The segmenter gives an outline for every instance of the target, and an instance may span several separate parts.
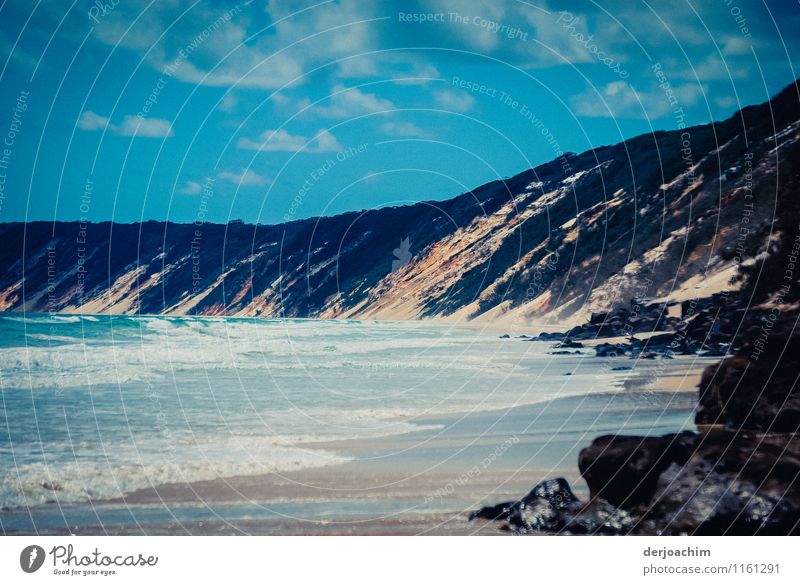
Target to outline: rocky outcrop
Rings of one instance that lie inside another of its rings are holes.
[[[634,528],[634,517],[624,510],[616,508],[603,501],[596,501],[588,504],[580,502],[573,493],[567,481],[562,478],[555,478],[536,485],[526,496],[519,500],[486,507],[470,514],[470,521],[481,519],[503,521],[506,528],[519,534],[535,532],[548,532],[578,534],[614,534],[627,533]]]
[[[608,534],[789,535],[800,534],[800,439],[792,435],[773,435],[721,431],[701,434],[687,432],[660,437],[606,436],[598,438],[580,453],[579,467],[592,495],[589,502],[580,502],[573,494],[566,480],[560,478],[543,482],[522,499],[480,509],[470,515],[470,520],[482,519],[501,521],[505,528],[519,533],[542,532],[573,534]]]
[[[615,506],[629,509],[649,503],[654,496],[660,476],[671,464],[685,464],[695,445],[695,434],[686,432],[654,438],[611,435],[599,437],[580,452],[578,464],[581,474],[586,481],[592,498],[601,498]]]
[[[683,323],[680,318],[669,315],[668,308],[675,303],[651,303],[638,299],[632,299],[630,303],[630,309],[626,307],[619,307],[613,310],[599,313],[592,313],[588,321],[572,328],[564,333],[565,337],[575,340],[588,340],[601,338],[631,336],[640,333],[651,333],[657,331],[677,330]]]
[[[540,532],[595,534],[800,535],[800,395],[796,389],[800,367],[800,337],[794,330],[797,314],[785,311],[776,325],[774,319],[768,330],[747,326],[745,341],[736,344],[735,354],[706,369],[701,381],[696,419],[699,432],[685,432],[657,437],[611,435],[601,436],[580,452],[578,467],[591,492],[589,502],[579,502],[563,479],[545,481],[521,500],[479,510],[470,517],[502,521],[505,528],[521,533]],[[756,310],[750,322],[764,321],[764,312]],[[769,353],[762,358],[755,350],[769,347]],[[603,351],[616,351],[611,343]]]
[[[800,372],[800,336],[787,337],[777,334],[771,339],[772,347],[781,354],[759,355],[756,360],[753,353],[733,356],[706,370],[701,381],[699,405],[695,422],[702,425],[721,424],[729,427],[767,432],[786,433],[800,432],[800,389],[797,376]],[[782,365],[776,369],[776,359]]]
[[[697,355],[722,357],[728,353],[736,330],[741,326],[743,313],[731,308],[738,307],[737,298],[726,295],[715,295],[703,299],[691,308],[682,307],[682,317],[669,316],[669,307],[678,303],[649,303],[636,299],[631,301],[632,310],[621,308],[606,312],[593,314],[588,322],[575,326],[563,333],[544,332],[528,340],[548,341],[562,340],[552,346],[556,349],[584,347],[580,340],[596,341],[601,339],[627,337],[627,342],[611,341],[595,344],[593,348],[597,357],[620,357],[626,355],[633,358],[652,359],[659,356],[668,359],[675,355]],[[727,305],[724,312],[718,304],[724,296]],[[636,334],[647,334],[638,338]]]
[[[653,534],[740,535],[800,535],[800,439],[791,435],[770,435],[724,431],[698,435],[694,449],[685,465],[675,461],[659,475],[654,496],[641,511],[641,532]]]

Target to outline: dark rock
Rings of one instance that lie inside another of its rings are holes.
[[[594,324],[602,324],[610,317],[611,313],[607,312],[600,312],[598,313],[592,313],[590,317],[589,323]]]
[[[542,504],[543,508],[539,510],[544,516],[549,516],[549,511],[562,512],[580,504],[579,500],[572,491],[567,481],[562,478],[555,478],[538,483],[527,495],[519,500],[485,507],[469,514],[469,520],[480,518],[492,520],[507,520],[516,528],[525,528],[532,529],[532,524],[526,524],[522,516],[522,510],[529,507],[535,508],[538,504]],[[537,524],[544,524],[546,520],[535,520],[532,513],[528,513],[529,520]]]
[[[510,335],[508,334],[504,334],[498,337],[501,339],[509,339],[510,337]]]
[[[635,517],[624,510],[619,509],[602,500],[597,500],[587,504],[581,503],[571,490],[567,481],[562,478],[543,481],[520,500],[486,507],[470,514],[469,520],[480,519],[507,521],[506,528],[519,534],[535,532],[545,532],[569,534],[628,534],[635,524]]]
[[[508,520],[512,507],[518,505],[520,501],[514,501],[512,502],[506,502],[490,506],[486,506],[476,511],[470,513],[468,519],[471,521],[476,519],[499,520]]]
[[[567,338],[554,345],[555,348],[583,348],[584,346],[582,343],[574,341],[571,338]]]
[[[564,525],[560,531],[566,534],[595,535],[625,535],[634,531],[637,521],[637,517],[626,510],[614,506],[602,499],[598,499],[591,502],[565,519]]]
[[[573,493],[567,480],[559,477],[541,482],[532,488],[530,492],[521,501],[528,503],[535,499],[543,499],[555,507],[560,509],[579,502],[578,498]]]
[[[660,353],[665,352],[675,351],[679,349],[681,345],[681,342],[676,334],[672,333],[666,333],[654,335],[644,340],[639,340],[642,348],[651,351]]]
[[[649,501],[655,492],[659,475],[672,463],[682,464],[687,460],[697,437],[691,431],[659,437],[645,437],[610,435],[599,437],[580,452],[578,464],[581,474],[587,482],[592,497],[601,497],[616,506],[629,509]]]
[[[612,371],[625,371],[632,370],[632,367],[628,366],[618,366],[612,368]]]
[[[730,344],[724,343],[710,343],[705,346],[705,349],[700,352],[699,351],[699,355],[706,357],[722,357],[726,356]]]
[[[681,333],[686,339],[702,343],[711,342],[730,342],[732,338],[731,334],[725,333],[721,325],[720,313],[718,309],[700,311],[684,321],[681,327]]]
[[[703,436],[685,465],[673,464],[661,473],[657,483],[657,491],[644,516],[647,525],[662,534],[733,535],[749,535],[762,534],[783,535],[800,534],[800,439],[790,435],[748,435],[730,432],[715,432]]]
[[[588,340],[597,338],[600,330],[600,326],[591,324],[582,324],[574,327],[566,332],[565,337],[571,340]]]
[[[594,347],[597,357],[618,357],[623,355],[626,353],[631,351],[631,346],[627,344],[623,344],[619,343],[615,344],[609,343],[601,343]]]
[[[469,519],[483,518],[493,520],[507,520],[509,528],[517,532],[546,531],[552,532],[561,530],[565,525],[570,517],[570,513],[577,510],[581,507],[580,501],[573,493],[567,481],[562,478],[555,478],[538,483],[526,496],[515,502],[509,502],[492,506],[488,506],[470,514]]]
[[[565,334],[561,332],[541,332],[535,339],[546,341],[553,340],[559,340],[564,338]]]
[[[700,385],[699,407],[695,419],[697,424],[722,424],[732,428],[777,432],[800,432],[800,390],[795,380],[800,369],[800,337],[795,336],[788,339],[774,339],[775,345],[782,353],[777,354],[774,359],[753,359],[749,356],[740,355],[732,356],[709,368],[704,372]]]

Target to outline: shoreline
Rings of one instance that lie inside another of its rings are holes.
[[[24,510],[4,510],[0,515],[6,533],[153,534],[503,534],[491,523],[467,522],[467,513],[489,503],[515,499],[546,477],[564,476],[582,497],[588,493],[575,465],[577,453],[599,434],[620,433],[660,434],[693,427],[694,391],[704,364],[686,370],[681,363],[665,362],[661,375],[632,376],[616,391],[565,397],[503,409],[424,417],[414,421],[424,427],[407,433],[369,439],[355,439],[306,445],[313,449],[331,449],[354,460],[326,467],[308,468],[292,472],[230,477],[187,483],[171,483],[134,491],[122,498],[71,504],[44,504]]]

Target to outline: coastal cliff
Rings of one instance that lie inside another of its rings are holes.
[[[192,314],[237,316],[408,319],[446,317],[461,319],[586,319],[592,312],[613,310],[641,298],[672,304],[740,288],[735,277],[769,250],[775,235],[772,224],[778,196],[787,186],[777,180],[782,169],[796,168],[800,159],[800,111],[797,84],[792,84],[766,104],[745,108],[724,122],[640,136],[615,145],[564,156],[508,179],[495,181],[446,201],[364,211],[274,225],[218,224],[37,222],[0,224],[0,310],[129,314]]]

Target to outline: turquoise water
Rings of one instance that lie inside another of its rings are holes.
[[[319,321],[178,317],[4,315],[0,316],[0,386],[2,401],[0,426],[0,505],[8,510],[50,502],[70,504],[117,497],[151,485],[320,467],[349,460],[349,454],[311,446],[314,442],[399,435],[431,426],[430,417],[543,402],[554,398],[610,391],[643,371],[614,372],[590,355],[553,356],[548,343],[498,339],[498,332],[420,322]]]

